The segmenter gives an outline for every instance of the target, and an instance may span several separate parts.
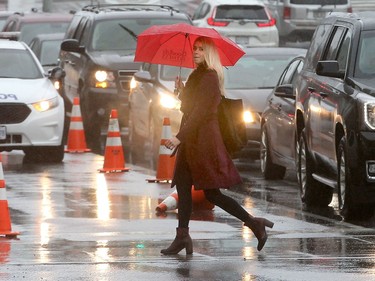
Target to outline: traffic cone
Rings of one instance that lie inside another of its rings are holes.
[[[15,238],[18,234],[19,236],[19,232],[13,232],[11,229],[11,222],[10,215],[8,207],[8,203],[6,197],[5,180],[4,180],[2,164],[0,161],[0,235],[5,235],[5,237],[10,238]]]
[[[111,112],[107,136],[105,151],[105,155],[103,169],[98,170],[101,172],[122,172],[130,170],[125,167],[125,162],[119,127],[117,110],[113,109]]]
[[[203,190],[195,190],[193,185],[192,190],[192,197],[193,209],[196,210],[211,210],[213,209],[215,205],[209,202],[205,197]],[[174,210],[178,208],[178,196],[177,191],[174,191],[165,199],[157,206],[155,210],[159,213],[171,210]]]
[[[163,121],[162,133],[160,142],[159,155],[156,177],[155,179],[147,179],[148,182],[170,182],[172,179],[174,170],[175,162],[175,156],[171,156],[173,151],[165,147],[166,141],[172,137],[171,127],[169,118],[165,117]]]
[[[178,195],[176,190],[173,192],[158,205],[155,210],[160,213],[163,212],[177,209],[178,205]]]
[[[10,246],[9,240],[3,237],[1,237],[0,240],[0,264],[3,264],[8,262],[9,255],[11,248],[11,244]]]
[[[84,129],[81,115],[80,106],[80,102],[78,97],[75,97],[73,101],[72,113],[70,121],[67,143],[67,147],[64,152],[75,153],[79,153],[92,151],[88,148],[87,148]]]

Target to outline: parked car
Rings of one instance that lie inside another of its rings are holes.
[[[262,113],[261,124],[260,159],[260,165],[262,173],[265,179],[283,179],[287,169],[295,170],[296,145],[295,122],[295,95],[294,88],[297,77],[303,66],[304,60],[304,56],[298,56],[289,63],[283,72],[277,84],[267,99],[266,107]]]
[[[259,159],[260,145],[261,136],[260,132],[261,128],[261,115],[267,103],[267,98],[277,83],[280,76],[286,65],[295,57],[306,53],[306,49],[300,48],[294,48],[278,47],[270,48],[245,48],[246,53],[235,65],[224,70],[226,96],[230,98],[239,99],[243,99],[244,107],[244,117],[246,124],[247,144],[237,156],[246,158]]]
[[[101,131],[105,136],[111,109],[118,109],[118,119],[122,134],[123,145],[128,146],[128,127],[129,115],[128,100],[131,79],[140,66],[140,62],[134,62],[134,57],[136,46],[137,35],[150,26],[157,25],[173,24],[182,22],[192,24],[188,15],[180,12],[172,7],[164,5],[120,4],[116,5],[90,5],[85,7],[80,11],[76,13],[66,33],[65,38],[61,46],[60,61],[66,73],[63,83],[63,94],[70,102],[70,108],[75,97],[79,97],[82,116],[88,146],[95,151],[101,151]]]
[[[363,217],[373,215],[375,200],[375,73],[374,51],[375,43],[375,12],[364,12],[355,14],[341,13],[333,13],[325,18],[317,28],[312,39],[311,44],[306,56],[305,63],[296,83],[296,111],[295,120],[297,136],[297,173],[301,194],[302,201],[310,205],[326,206],[331,203],[333,192],[337,190],[339,207],[346,218],[357,216]]]
[[[194,25],[204,27],[214,28],[220,33],[238,44],[245,46],[253,46],[274,47],[279,45],[279,35],[275,20],[270,14],[262,1],[254,0],[202,0],[192,18]]]
[[[334,11],[337,12],[352,12],[352,8],[350,0],[266,0],[265,3],[272,15],[276,19],[276,23],[279,33],[280,41],[284,42],[289,41],[310,41],[313,33],[315,29],[322,19],[323,19],[330,13]]]
[[[190,69],[172,66],[143,63],[139,71],[134,74],[134,83],[129,95],[129,129],[130,147],[132,162],[136,163],[140,161],[151,160],[152,164],[156,165],[158,159],[163,120],[165,117],[170,118],[172,134],[176,134],[179,128],[182,115],[180,111],[180,101],[174,93],[174,87],[176,76],[181,76],[182,81],[185,81],[192,70]]]
[[[22,42],[0,39],[0,65],[5,66],[0,68],[0,151],[23,150],[25,154],[25,160],[35,161],[58,162],[62,162],[64,155],[63,133],[64,121],[64,101],[52,84],[51,79],[59,79],[63,74],[63,70],[59,67],[54,68],[48,77],[44,75],[42,67],[38,60],[26,43]]]
[[[0,37],[10,37],[6,34],[14,35],[19,41],[23,41],[28,44],[29,44],[34,37],[39,34],[54,33],[65,33],[66,30],[73,16],[72,14],[66,13],[51,13],[32,11],[34,12],[22,13],[14,13],[8,17],[1,32]]]
[[[42,65],[46,73],[50,69],[59,65],[58,61],[60,50],[60,46],[63,40],[65,33],[55,33],[53,34],[40,34],[33,38],[29,45],[31,49],[37,57]]]

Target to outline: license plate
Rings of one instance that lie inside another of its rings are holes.
[[[0,140],[5,140],[6,138],[6,127],[4,126],[0,126]]]
[[[247,45],[249,42],[249,37],[247,36],[237,36],[235,37],[235,41],[238,45],[239,44]]]
[[[314,11],[314,18],[317,19],[322,19],[326,17],[327,12],[325,11]]]

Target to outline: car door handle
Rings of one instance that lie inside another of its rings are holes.
[[[311,87],[308,87],[308,91],[312,93],[315,92],[315,88]]]
[[[320,94],[319,92],[320,96],[324,98],[328,96],[328,94],[324,92],[320,92]]]
[[[280,111],[281,111],[282,107],[282,105],[280,104],[277,105],[277,110]]]

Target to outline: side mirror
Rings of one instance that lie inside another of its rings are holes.
[[[339,65],[337,61],[329,60],[331,61],[318,61],[316,69],[316,72],[318,75],[331,77],[344,79],[344,73],[340,72],[339,67]]]
[[[281,85],[277,87],[276,87],[274,95],[279,97],[286,98],[295,99],[295,97],[293,93],[293,88],[292,84],[284,84],[286,85]]]
[[[85,48],[84,46],[80,46],[78,41],[75,39],[65,39],[61,44],[61,50],[69,52],[73,52],[82,53],[84,52]]]
[[[56,67],[52,69],[49,72],[49,78],[55,80],[60,80],[64,78],[66,74],[64,70],[60,67]]]
[[[140,82],[153,83],[154,81],[154,80],[151,76],[150,72],[146,71],[139,71],[134,74],[134,76],[135,80]]]

